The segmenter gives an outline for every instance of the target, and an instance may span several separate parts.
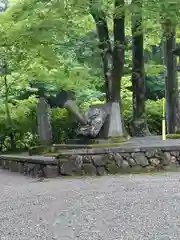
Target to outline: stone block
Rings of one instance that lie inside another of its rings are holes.
[[[153,149],[149,150],[145,153],[145,156],[148,158],[153,158],[158,157],[162,155],[162,151],[160,149],[156,149],[152,150]]]
[[[125,160],[123,160],[121,164],[121,168],[124,169],[130,168],[129,163]]]
[[[170,152],[164,152],[163,155],[162,155],[160,160],[161,164],[161,165],[166,166],[168,166],[171,162],[171,156]]]
[[[69,162],[63,162],[60,166],[60,174],[63,175],[68,176],[72,176],[73,174],[73,168],[71,163]]]
[[[108,164],[114,163],[115,159],[115,155],[113,153],[109,153],[105,156],[106,158],[106,163],[110,163]]]
[[[92,163],[92,160],[90,155],[87,155],[83,156],[83,163]]]
[[[98,176],[102,176],[107,175],[107,173],[104,167],[97,167],[97,174]]]
[[[60,174],[62,175],[71,176],[75,174],[73,173],[77,173],[76,172],[81,170],[83,165],[83,157],[79,155],[77,156],[72,156],[68,159],[63,159],[63,162],[61,158],[60,160]]]
[[[175,156],[171,156],[171,161],[169,162],[174,163],[176,163],[177,162],[177,158]]]
[[[133,153],[132,156],[134,159],[137,165],[139,165],[144,167],[149,165],[148,159],[147,158],[144,153]]]
[[[20,173],[24,173],[24,163],[20,162],[18,162],[18,172]]]
[[[18,172],[18,163],[15,161],[11,161],[10,165],[9,166],[10,171],[13,172]]]
[[[122,155],[120,156],[124,157],[122,158],[126,160],[130,158],[130,154],[128,153],[122,153]]]
[[[92,161],[94,165],[98,167],[103,166],[107,165],[106,164],[106,157],[105,159],[104,155],[95,155],[93,156],[92,157]]]
[[[156,166],[160,165],[160,160],[159,159],[154,157],[155,158],[150,158],[149,161],[150,165],[155,166]]]
[[[11,161],[6,160],[2,160],[2,168],[7,169],[9,169],[9,166]]]
[[[80,155],[76,155],[78,156],[71,156],[68,160],[69,163],[70,161],[70,165],[71,164],[73,168],[78,169],[82,167],[83,163],[83,157]]]
[[[83,168],[85,175],[95,176],[97,173],[96,167],[94,165],[90,164],[83,164]]]
[[[131,166],[132,167],[137,165],[135,161],[132,157],[130,157],[126,159],[130,167]]]
[[[172,151],[171,154],[172,156],[177,157],[179,156],[179,151]]]
[[[55,166],[47,165],[43,168],[45,175],[45,177],[50,178],[57,177],[59,174],[59,169],[57,165]]]
[[[120,168],[114,163],[110,164],[108,164],[106,165],[106,169],[109,174],[116,174],[120,172]]]
[[[115,162],[118,167],[121,167],[123,163],[123,157],[118,153],[114,155]]]

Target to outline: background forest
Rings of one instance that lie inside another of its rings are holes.
[[[133,117],[133,93],[132,79],[133,55],[133,40],[143,33],[144,41],[144,58],[145,102],[145,113],[149,130],[153,134],[161,134],[162,108],[162,98],[165,97],[166,56],[163,43],[171,37],[167,33],[170,27],[176,34],[176,43],[180,42],[179,11],[178,0],[171,1],[165,0],[144,0],[122,1],[96,0],[66,0],[62,1],[36,0],[12,0],[8,2],[1,0],[0,8],[1,12],[0,19],[0,64],[1,68],[0,87],[0,135],[5,139],[7,148],[10,142],[12,129],[17,147],[27,147],[36,143],[37,136],[36,108],[38,97],[42,94],[51,97],[62,90],[72,91],[75,95],[78,104],[85,112],[92,103],[104,102],[107,96],[105,87],[104,64],[102,54],[102,43],[99,38],[97,24],[101,22],[101,26],[105,23],[108,30],[109,41],[113,47],[113,22],[116,8],[117,14],[123,13],[125,17],[125,42],[124,46],[125,58],[121,84],[121,97],[122,113],[127,131],[132,136],[131,128]],[[76,123],[65,109],[55,108],[52,112],[53,142],[63,142],[68,138],[75,137]],[[136,26],[136,36],[132,36],[132,15],[140,22]],[[172,70],[177,72],[177,68]]]

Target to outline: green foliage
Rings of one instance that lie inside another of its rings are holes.
[[[14,128],[17,146],[22,147],[35,144],[37,140],[36,109],[38,86],[43,86],[50,95],[62,90],[70,90],[75,92],[77,102],[84,111],[93,103],[104,103],[104,83],[101,59],[97,38],[95,25],[89,13],[89,0],[70,0],[66,1],[46,0],[11,0],[10,5],[7,11],[0,15],[0,66],[4,60],[10,69],[7,74],[8,92],[5,86],[3,77],[0,78],[0,134],[8,136],[9,129]],[[164,78],[162,74],[164,72],[162,56],[162,23],[168,19],[177,25],[177,38],[179,39],[180,33],[179,28],[179,0],[174,0],[172,3],[167,0],[143,0],[143,11],[145,39],[144,47],[145,53],[145,64],[147,99],[157,100],[164,96]],[[122,101],[122,111],[127,129],[131,132],[132,112],[131,69],[131,26],[130,21],[132,11],[139,11],[138,7],[133,4],[125,3],[126,20],[126,30],[127,42],[125,54],[126,56],[125,64],[127,75],[123,75],[122,84],[121,95]],[[63,142],[68,138],[75,138],[76,134],[77,124],[65,109],[52,109],[52,115],[53,137],[55,143]],[[161,100],[155,101],[147,100],[146,105],[148,123],[151,133],[161,134],[162,104]],[[113,1],[105,0],[94,1],[95,7],[99,6],[106,12],[110,31],[110,38],[113,39],[112,19]],[[5,106],[5,97],[8,93],[8,104],[12,121],[12,127],[7,122],[7,114]],[[116,13],[120,13],[121,9],[116,9]],[[5,142],[9,142],[9,137],[7,137]]]
[[[73,117],[72,115],[71,117],[68,111],[64,109],[60,109],[56,108],[57,109],[52,109],[52,122],[53,138],[53,142],[57,143],[61,143],[66,141],[68,139],[72,138],[76,138],[77,123]]]

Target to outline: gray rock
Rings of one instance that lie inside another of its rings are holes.
[[[162,149],[153,149],[152,151],[152,149],[148,151],[145,153],[145,156],[148,158],[158,158],[163,154],[161,150]]]
[[[74,175],[73,172],[73,167],[71,163],[69,162],[63,162],[60,166],[60,174],[63,175],[70,176]]]
[[[130,158],[130,154],[128,153],[124,153],[120,156],[124,157],[122,158],[126,160],[129,158]]]
[[[92,159],[91,156],[86,155],[82,157],[84,158],[82,159],[83,161],[83,163],[92,163]]]
[[[83,157],[80,155],[76,156],[72,156],[69,160],[72,165],[75,169],[77,168],[81,168],[83,164]]]
[[[158,166],[160,164],[160,160],[159,159],[154,157],[155,158],[151,158],[150,157],[149,162],[152,166]]]
[[[60,174],[65,175],[71,176],[73,175],[80,170],[81,170],[81,169],[83,165],[83,160],[82,156],[73,156],[69,159],[66,159],[60,160]]]
[[[113,163],[115,159],[115,157],[113,153],[108,153],[107,156],[107,163]]]
[[[83,164],[83,169],[85,174],[88,175],[93,176],[91,175],[96,175],[97,174],[96,167],[91,164]]]
[[[57,177],[59,175],[59,171],[58,166],[54,166],[48,165],[43,168],[45,175],[45,177],[50,178]]]
[[[175,156],[171,156],[171,163],[176,163],[177,161],[177,160]]]
[[[157,155],[157,150],[150,150],[146,152],[145,155],[147,158],[151,158],[155,157],[156,153]]]
[[[179,156],[179,152],[177,151],[172,151],[171,154],[172,156],[177,157]]]
[[[24,173],[24,163],[20,162],[18,162],[18,172],[20,173]]]
[[[97,174],[98,176],[102,176],[107,175],[107,173],[104,167],[97,167]]]
[[[104,155],[93,155],[92,158],[93,164],[98,167],[103,166],[107,165],[106,164],[106,157],[105,159]]]
[[[18,163],[15,161],[11,161],[10,165],[9,166],[11,172],[18,172]]]
[[[149,165],[148,160],[145,156],[144,153],[133,153],[132,156],[134,159],[137,165],[143,166],[144,167],[148,165]]]
[[[131,157],[127,158],[127,159],[129,166],[131,166],[132,167],[137,165],[135,161],[132,157]]]
[[[120,168],[114,163],[110,163],[112,164],[107,164],[106,167],[107,172],[110,174],[115,174],[120,172]]]
[[[121,167],[123,163],[123,157],[118,153],[114,155],[115,162],[118,167]]]
[[[78,155],[75,160],[75,165],[77,168],[81,168],[83,164],[83,159],[81,155]]]
[[[170,164],[171,162],[171,154],[168,152],[164,152],[164,153],[161,157],[161,164],[164,166],[166,166]]]
[[[124,169],[129,168],[130,167],[127,161],[125,160],[123,160],[121,164],[121,168]]]

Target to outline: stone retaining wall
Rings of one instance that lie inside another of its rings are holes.
[[[115,148],[107,151],[96,149],[92,149],[84,150],[80,152],[80,150],[69,152],[71,151],[63,152],[58,156],[59,160],[60,171],[61,175],[100,175],[120,173],[124,172],[126,173],[135,172],[152,171],[157,169],[168,170],[180,167],[180,151],[176,150],[170,151],[169,150],[163,151],[160,149],[146,149],[146,151],[137,151],[137,149],[132,152],[131,153],[130,149],[122,151],[122,149]]]
[[[180,167],[180,146],[172,147],[166,147],[161,148],[149,147],[138,149],[140,148],[104,148],[63,150],[55,157],[31,156],[0,155],[0,164],[1,168],[8,169],[11,171],[23,173],[25,175],[36,176],[51,177],[55,177],[61,175],[73,176],[76,175],[91,175],[89,176],[97,175],[101,176],[102,175],[120,173],[146,172],[151,171],[158,169],[167,170],[175,169]]]
[[[35,177],[57,177],[59,174],[59,161],[56,159],[51,157],[35,156],[25,156],[5,155],[0,155],[0,167],[4,169],[6,169],[12,172],[18,172],[28,176]]]

